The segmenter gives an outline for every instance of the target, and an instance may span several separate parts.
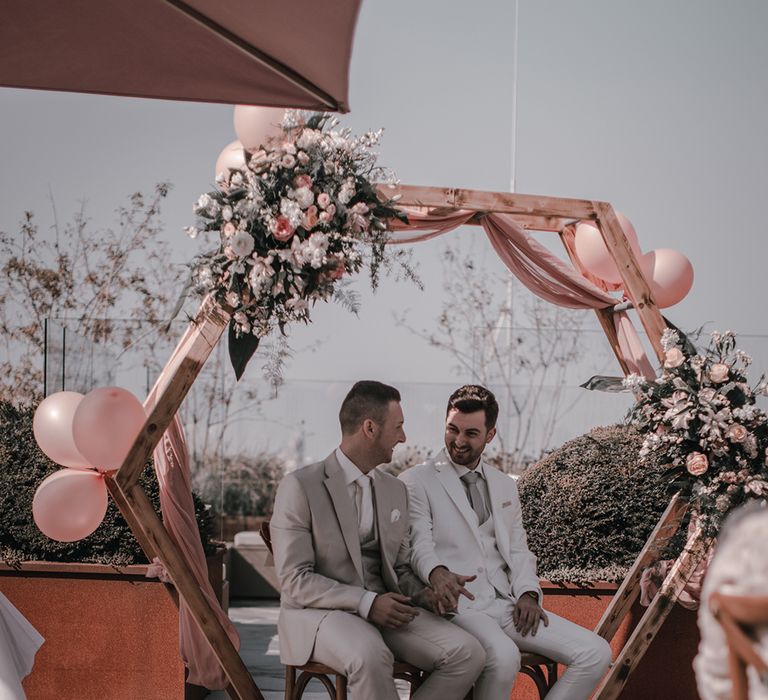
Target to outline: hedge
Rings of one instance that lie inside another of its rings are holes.
[[[619,581],[623,579],[670,500],[664,466],[656,462],[640,465],[638,457],[642,439],[631,426],[616,425],[597,428],[585,435],[571,440],[526,470],[518,481],[529,547],[538,556],[538,573],[541,578],[557,581]],[[673,555],[682,544],[682,536],[676,539],[670,551]]]
[[[40,451],[34,439],[32,428],[34,408],[27,406],[17,406],[5,401],[0,401],[0,560],[12,565],[21,561],[42,560],[60,562],[85,562],[121,565],[143,563],[147,561],[132,532],[111,499],[105,519],[93,534],[79,541],[67,543],[50,540],[37,529],[32,517],[32,500],[36,489],[44,478],[59,468]],[[197,496],[193,494],[198,525],[206,554],[212,553],[217,548],[212,539],[213,524],[206,507]],[[158,483],[150,461],[141,476],[140,482],[156,510],[160,514]]]

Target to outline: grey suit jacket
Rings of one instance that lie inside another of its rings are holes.
[[[281,608],[278,623],[281,661],[286,664],[299,665],[307,662],[311,656],[318,627],[325,616],[333,609],[356,613],[365,591],[357,520],[341,467],[333,453],[323,461],[287,474],[279,485],[270,527],[277,575],[281,585]],[[406,487],[399,480],[377,469],[371,473],[382,560],[381,572],[386,588],[390,591],[413,595],[425,587],[410,568],[409,522]]]

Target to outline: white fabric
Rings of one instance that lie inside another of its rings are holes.
[[[568,667],[547,695],[547,700],[587,700],[611,664],[611,650],[607,642],[590,631],[559,616],[549,613],[549,626],[540,625],[535,635],[521,636],[515,629],[512,618],[514,604],[508,600],[497,599],[491,607],[483,611],[472,610],[455,616],[453,622],[477,638],[486,651],[486,666],[476,682],[473,696],[474,700],[497,700],[510,697],[520,665],[521,651],[542,654]]]
[[[16,700],[26,698],[21,682],[31,672],[34,662],[35,655],[45,640],[37,631],[0,591],[0,700]]]
[[[732,684],[729,671],[728,648],[723,630],[710,610],[709,601],[711,594],[716,591],[728,595],[753,596],[768,596],[768,551],[765,546],[768,539],[768,511],[764,508],[744,515],[739,514],[726,525],[719,540],[717,549],[705,577],[698,617],[701,640],[698,653],[694,660],[694,668],[699,694],[703,700],[730,700],[732,696]],[[749,689],[749,700],[768,700],[768,686],[761,682],[753,668],[748,667]],[[764,659],[768,659],[768,626],[755,630],[756,641],[755,648]]]
[[[335,450],[335,455],[342,469],[350,498],[355,507],[360,528],[360,542],[367,541],[373,531],[373,503],[369,477],[363,473],[343,452],[340,447]],[[367,620],[372,605],[377,595],[375,591],[367,591],[363,596],[358,607],[359,616]],[[362,476],[367,482],[367,504],[360,505],[360,498],[364,500],[366,496],[362,493],[359,480]],[[362,510],[366,512],[367,531],[364,533],[360,524],[362,519],[361,514]]]

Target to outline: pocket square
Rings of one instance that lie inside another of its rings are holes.
[[[502,502],[501,507],[504,508],[512,505],[512,501],[510,500]]]
[[[397,509],[393,509],[391,512],[391,523],[397,522],[399,520],[400,516],[400,511]]]

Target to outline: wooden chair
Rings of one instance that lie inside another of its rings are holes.
[[[319,680],[325,688],[331,700],[347,700],[347,680],[345,676],[328,666],[318,663],[310,662],[300,666],[286,665],[285,676],[285,700],[300,700],[309,682],[313,679]],[[558,668],[556,662],[536,654],[522,653],[521,672],[529,676],[536,685],[540,699],[544,698],[557,680]],[[410,683],[410,695],[412,695],[425,680],[429,674],[410,664],[396,660],[393,666],[393,677]],[[272,545],[269,521],[263,521],[260,527],[260,534],[270,553],[272,553]],[[471,690],[465,700],[472,700]],[[330,679],[335,676],[335,683]]]
[[[747,700],[749,692],[747,672],[747,666],[754,667],[764,682],[768,682],[768,664],[754,647],[754,640],[748,636],[749,629],[757,625],[768,625],[768,597],[732,596],[716,592],[710,596],[709,605],[715,617],[723,628],[728,646],[730,672],[732,683],[732,700]]]

